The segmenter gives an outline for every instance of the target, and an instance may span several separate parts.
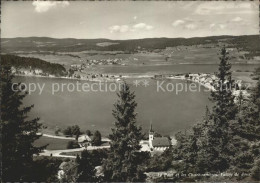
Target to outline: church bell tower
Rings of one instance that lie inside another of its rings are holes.
[[[150,148],[153,148],[152,142],[154,138],[154,132],[152,128],[152,124],[150,125],[149,136],[149,144]]]

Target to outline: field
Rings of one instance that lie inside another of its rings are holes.
[[[220,48],[215,46],[211,46],[203,45],[205,46],[196,45],[194,46],[187,46],[169,47],[165,49],[151,52],[143,51],[138,52],[140,53],[126,53],[118,51],[93,51],[71,52],[17,52],[16,54],[19,56],[40,58],[41,59],[53,63],[65,64],[63,65],[68,68],[72,64],[79,64],[83,63],[87,60],[117,59],[121,59],[123,60],[121,64],[129,66],[140,65],[145,65],[149,66],[162,65],[185,64],[219,64],[219,54]],[[259,60],[255,59],[247,60],[244,55],[248,53],[234,48],[228,48],[230,59],[231,64],[236,64],[259,63]]]
[[[67,149],[67,143],[71,140],[60,139],[45,137],[42,136],[42,137],[34,142],[34,145],[37,146],[42,146],[48,144],[49,144],[46,149],[49,150],[60,150]]]

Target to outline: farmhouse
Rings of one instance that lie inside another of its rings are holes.
[[[92,145],[92,141],[91,137],[90,137],[87,135],[83,135],[78,138],[78,142],[81,147],[87,146],[91,146]]]

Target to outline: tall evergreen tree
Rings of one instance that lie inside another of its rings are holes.
[[[76,159],[78,162],[77,173],[77,177],[76,182],[93,182],[97,180],[95,176],[95,167],[91,158],[92,158],[90,154],[87,150],[83,150],[81,154],[81,158],[76,157],[78,158]]]
[[[232,79],[231,64],[227,61],[231,58],[228,57],[228,53],[224,46],[221,50],[220,62],[217,74],[216,75],[218,79],[217,85],[215,87],[216,91],[212,91],[211,94],[211,98],[214,103],[215,101],[215,104],[213,108],[213,114],[216,120],[217,117],[218,119],[219,125],[223,125],[227,126],[227,121],[230,120],[234,119],[237,111],[237,108],[234,101],[235,96],[231,93],[234,88],[234,80]]]
[[[99,131],[95,131],[93,137],[92,144],[95,146],[100,146],[102,142],[102,140],[101,133]]]
[[[206,137],[208,138],[204,140],[208,141],[204,147],[204,149],[208,157],[210,157],[210,159],[213,164],[209,169],[214,172],[223,171],[228,168],[228,163],[230,156],[230,149],[229,143],[232,137],[232,131],[230,127],[230,121],[235,119],[238,110],[234,100],[235,98],[232,93],[235,86],[234,84],[234,80],[232,80],[231,64],[227,61],[229,60],[228,53],[224,46],[221,50],[220,62],[218,71],[216,75],[218,79],[217,85],[215,87],[216,90],[211,92],[211,98],[214,103],[213,110],[211,114],[211,119],[208,124],[204,125],[207,130]]]
[[[260,139],[260,79],[259,79],[256,85],[256,87],[254,87],[248,101],[247,101],[246,105],[243,105],[241,111],[241,115],[239,119],[238,118],[239,123],[239,127],[238,125],[236,129],[237,130],[237,134],[244,138],[245,138],[251,141],[256,141]]]
[[[104,180],[109,181],[122,182],[142,181],[144,177],[139,165],[138,157],[140,152],[137,151],[142,147],[139,144],[139,143],[143,136],[141,132],[141,128],[136,125],[136,115],[135,111],[137,104],[134,99],[135,99],[135,94],[129,90],[129,86],[125,83],[123,88],[117,93],[118,99],[114,106],[113,115],[116,120],[115,123],[115,128],[112,129],[112,134],[109,136],[111,140],[110,147],[110,153],[108,159],[105,160],[103,165],[104,169]]]
[[[234,86],[234,82],[232,79],[232,75],[230,70],[231,66],[228,62],[229,57],[227,56],[228,54],[224,47],[221,51],[219,69],[216,75],[218,78],[218,82],[216,86],[215,85],[216,91],[211,91],[211,99],[215,104],[211,113],[209,111],[206,107],[206,116],[204,122],[193,127],[190,134],[186,138],[188,143],[186,149],[191,149],[190,152],[193,152],[192,158],[186,157],[184,160],[185,164],[191,164],[185,167],[191,167],[195,165],[195,169],[189,169],[189,171],[193,171],[196,173],[201,173],[210,172],[214,173],[226,170],[229,166],[228,164],[229,160],[229,156],[230,128],[229,124],[230,120],[235,119],[237,108],[232,94],[232,90]]]
[[[39,118],[32,119],[28,119],[28,113],[32,109],[33,105],[24,108],[22,101],[27,94],[20,91],[16,91],[20,85],[14,86],[12,80],[14,76],[11,73],[11,66],[5,66],[1,68],[1,134],[2,168],[2,179],[4,182],[9,181],[30,181],[30,173],[33,163],[33,154],[40,152],[43,147],[39,148],[34,146],[33,142],[40,137],[37,133],[41,126],[38,122]]]

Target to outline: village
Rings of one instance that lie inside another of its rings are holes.
[[[65,175],[67,164],[71,161],[68,159],[75,159],[82,151],[87,150],[89,151],[105,149],[109,149],[110,147],[109,143],[111,139],[102,136],[101,140],[104,144],[99,146],[95,146],[93,142],[93,135],[83,134],[77,138],[78,148],[69,149],[63,150],[44,150],[37,156],[47,156],[65,158],[69,158],[60,164],[58,173],[57,177],[60,181]],[[151,123],[148,135],[148,139],[142,140],[140,142],[141,147],[139,151],[145,152],[149,152],[152,156],[161,154],[172,146],[176,145],[177,141],[173,138],[163,136],[157,133],[153,128]],[[146,173],[147,177],[154,178],[164,176],[170,177],[174,175],[175,171],[171,171],[169,172],[150,172]],[[50,138],[59,139],[75,140],[74,137],[51,135],[39,133],[39,135]],[[102,176],[102,167],[100,166],[95,167],[97,176]]]
[[[94,138],[93,134],[83,134],[77,137],[68,136],[52,135],[40,133],[37,134],[44,136],[42,137],[64,140],[69,140],[74,142],[77,143],[77,144],[70,147],[66,147],[69,149],[61,150],[43,150],[43,152],[39,153],[39,156],[50,156],[76,158],[76,157],[73,152],[80,152],[84,150],[88,150],[105,149],[110,148],[109,141],[110,143],[110,139],[106,137],[101,137],[101,143],[97,145],[93,142]],[[141,146],[140,151],[146,151],[151,153],[152,155],[164,152],[167,149],[171,146],[176,144],[176,140],[174,138],[170,137],[163,136],[157,133],[156,133],[151,124],[148,134],[148,139],[143,140],[139,141]]]

